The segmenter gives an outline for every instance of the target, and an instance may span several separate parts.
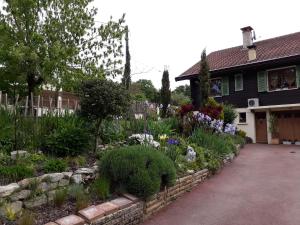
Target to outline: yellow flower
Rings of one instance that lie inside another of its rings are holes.
[[[167,139],[169,137],[165,134],[164,134],[160,136],[159,135],[159,139],[163,141]]]

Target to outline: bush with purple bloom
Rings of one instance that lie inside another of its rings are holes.
[[[224,131],[224,133],[231,134],[231,135],[235,135],[236,131],[236,127],[232,124],[228,124],[230,123],[226,124]]]
[[[172,145],[179,145],[179,140],[170,138],[169,140],[168,138],[167,144]]]

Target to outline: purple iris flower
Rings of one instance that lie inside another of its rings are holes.
[[[171,139],[168,139],[167,143],[170,145],[179,145],[179,141],[175,139],[169,138]]]

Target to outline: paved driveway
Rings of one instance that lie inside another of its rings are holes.
[[[300,147],[276,145],[278,146],[253,144],[245,147],[231,165],[224,168],[220,174],[214,176],[198,186],[188,193],[174,202],[144,223],[144,225],[300,225]]]

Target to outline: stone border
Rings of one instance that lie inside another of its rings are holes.
[[[69,172],[55,173],[45,174],[38,177],[28,178],[22,180],[16,183],[12,183],[4,186],[0,186],[0,215],[5,216],[7,207],[11,210],[17,215],[23,208],[31,209],[35,207],[41,206],[48,203],[52,201],[56,191],[62,188],[64,188],[70,185],[70,183],[78,184],[88,182],[93,180],[97,177],[98,169],[97,165],[90,168],[80,168],[73,172]]]
[[[177,179],[175,185],[171,187],[165,189],[165,190],[154,195],[152,197],[145,201],[144,208],[144,218],[146,219],[175,200],[186,192],[191,191],[191,189],[197,185],[205,180],[209,175],[209,171],[206,169],[199,171],[190,175]]]
[[[194,187],[205,180],[211,175],[208,169],[205,169],[177,179],[175,185],[164,190],[152,196],[145,201],[140,200],[136,197],[129,194],[125,194],[121,197],[98,205],[93,205],[81,210],[75,215],[70,215],[59,219],[54,222],[50,222],[43,225],[135,225],[140,223],[181,196],[186,192],[190,191]],[[231,154],[224,158],[222,162],[222,167],[232,162],[234,158],[238,155],[241,147],[237,145],[237,150],[236,155]],[[59,182],[54,175],[52,181]]]
[[[98,205],[93,205],[79,211],[77,215],[70,215],[59,219],[54,222],[50,222],[44,225],[130,225],[140,224],[143,220],[143,207],[144,203],[134,196],[129,194],[124,194],[124,196]]]

